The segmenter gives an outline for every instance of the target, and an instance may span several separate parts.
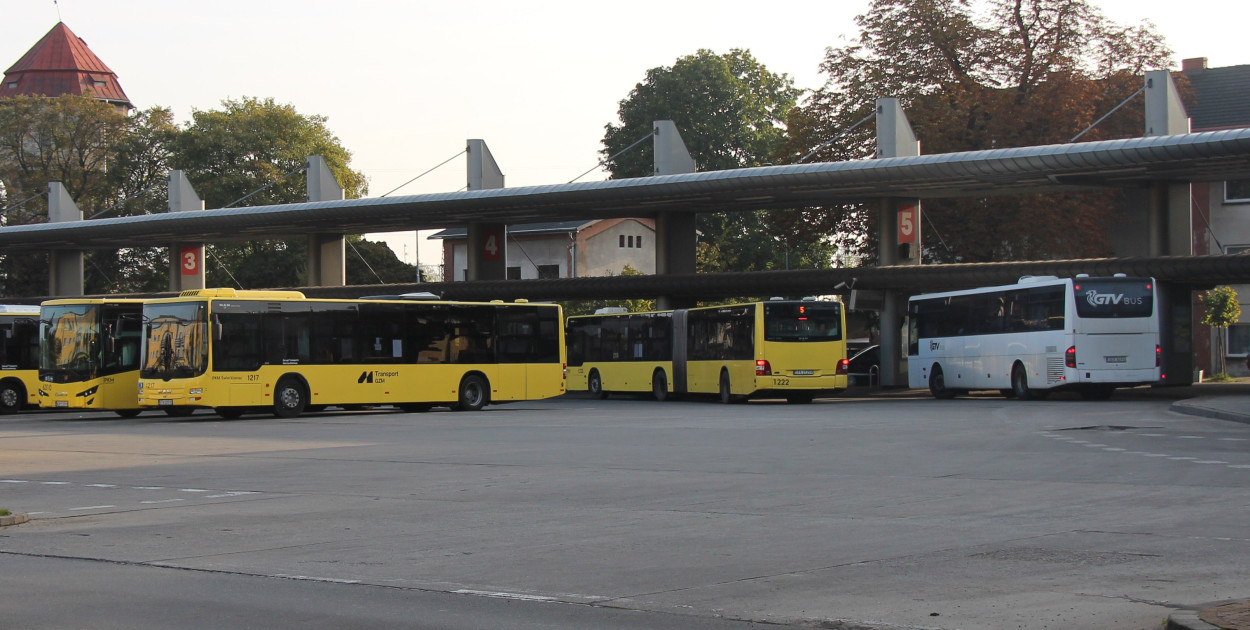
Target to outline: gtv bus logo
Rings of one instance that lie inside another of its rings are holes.
[[[1116,293],[1100,293],[1095,290],[1090,290],[1086,292],[1086,300],[1089,305],[1095,307],[1142,304],[1142,297],[1130,297],[1126,298],[1124,294]]]

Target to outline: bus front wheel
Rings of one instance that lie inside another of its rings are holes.
[[[940,365],[935,364],[930,370],[929,381],[929,388],[932,396],[936,399],[951,399],[955,397],[955,392],[947,387],[945,383],[944,373]]]
[[[600,399],[605,399],[609,396],[605,390],[604,392],[601,376],[597,370],[592,370],[588,376],[587,387],[591,395]]]
[[[1026,370],[1022,364],[1018,363],[1012,369],[1011,385],[1012,392],[1015,398],[1023,401],[1032,400],[1038,398],[1037,394],[1029,388]]]
[[[468,374],[463,377],[459,387],[458,400],[454,410],[461,411],[479,411],[489,402],[489,385],[483,377],[475,374]]]
[[[653,376],[652,383],[653,397],[658,401],[662,402],[666,400],[668,396],[668,387],[666,373],[662,370],[656,370]]]
[[[274,414],[280,418],[294,418],[299,416],[304,410],[307,404],[307,397],[301,384],[295,378],[284,378],[279,380],[274,390]]]
[[[14,413],[20,410],[25,402],[26,395],[24,387],[17,383],[11,382],[0,383],[0,413],[7,414]]]

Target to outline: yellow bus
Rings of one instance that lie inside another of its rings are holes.
[[[142,323],[142,299],[125,299],[72,298],[45,301],[41,306],[39,333],[40,347],[38,405],[43,408],[91,410],[111,410],[124,417],[132,417],[140,413],[136,391],[139,365]]]
[[[541,399],[564,394],[566,373],[561,307],[557,304],[456,302],[384,296],[354,300],[310,299],[296,291],[237,291],[229,288],[183,291],[179,297],[147,300],[143,308],[143,359],[138,387],[141,408],[212,408],[223,418],[236,418],[248,411],[267,410],[282,418],[296,417],[306,410],[335,406],[392,405],[407,411],[424,411],[439,405],[472,412],[492,403]]]
[[[719,306],[638,313],[608,313],[569,317],[567,328],[570,391],[586,391],[603,399],[611,392],[648,392],[661,402],[673,394],[716,394],[723,403],[737,402],[752,398],[782,397],[793,403],[807,403],[817,396],[837,393],[847,388],[847,352],[845,334],[845,314],[840,302],[808,300],[776,300]]]
[[[29,305],[0,305],[0,413],[14,413],[28,406],[37,406],[39,385],[38,374],[39,350],[39,333],[38,324],[40,312],[39,306]]]

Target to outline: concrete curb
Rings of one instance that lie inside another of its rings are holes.
[[[24,514],[12,514],[5,516],[0,516],[0,527],[17,525],[25,523],[29,521],[28,515]]]
[[[1178,611],[1170,615],[1164,627],[1164,630],[1222,630],[1217,626],[1212,625],[1201,620],[1198,611]]]
[[[1221,409],[1203,404],[1203,399],[1191,399],[1172,403],[1170,409],[1175,412],[1190,415],[1250,424],[1250,415]]]

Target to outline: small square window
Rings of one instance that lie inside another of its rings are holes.
[[[1250,202],[1250,179],[1242,179],[1238,180],[1229,180],[1225,182],[1225,202]]]
[[[506,279],[513,280],[517,280],[521,279],[521,266],[509,266],[506,270]]]
[[[18,84],[16,81],[12,81],[14,82],[9,82],[6,87],[12,89],[16,88]]]
[[[537,265],[538,278],[543,279],[555,279],[560,277],[560,268],[558,264],[556,265]]]

